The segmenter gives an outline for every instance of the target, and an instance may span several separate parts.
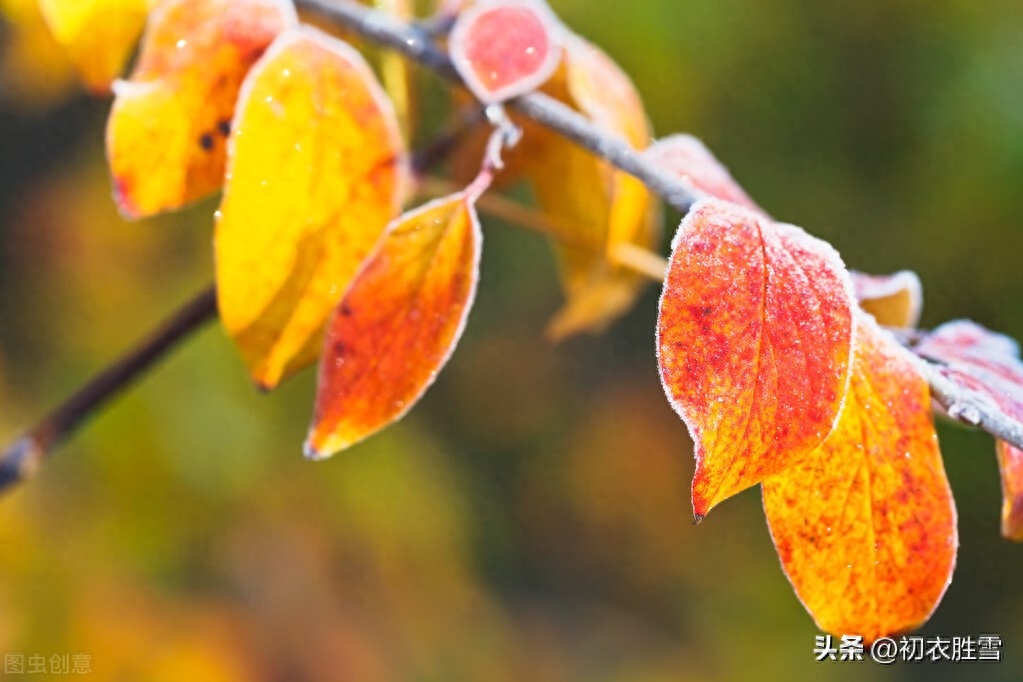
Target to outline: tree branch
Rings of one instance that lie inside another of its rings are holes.
[[[634,149],[622,140],[609,136],[571,108],[541,93],[530,93],[507,103],[534,121],[558,133],[639,180],[669,205],[684,213],[700,198],[690,187],[646,160]],[[297,6],[316,12],[370,41],[391,48],[449,80],[460,83],[460,78],[448,56],[434,44],[428,33],[381,11],[371,9],[348,0],[296,0]],[[1023,424],[998,413],[993,413],[946,379],[931,364],[921,361],[921,369],[930,386],[933,398],[967,425],[978,426],[998,438],[1023,450]],[[658,255],[650,254],[650,258],[643,257],[645,267],[652,273],[657,264]],[[626,256],[635,259],[641,256],[632,249]]]
[[[205,290],[188,302],[136,347],[118,360],[60,405],[0,455],[0,492],[31,476],[56,445],[74,432],[88,417],[150,369],[181,341],[196,331],[216,315],[216,295],[212,287]]]

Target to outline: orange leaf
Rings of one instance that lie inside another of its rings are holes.
[[[657,345],[660,370],[666,394],[693,436],[697,466],[692,491],[695,516],[699,519],[721,501],[789,467],[820,445],[833,429],[848,386],[853,326],[853,301],[850,281],[840,258],[833,248],[795,227],[772,223],[760,214],[728,202],[712,199],[698,202],[683,221],[673,241],[673,251],[660,304]]]
[[[658,140],[643,152],[643,156],[649,161],[677,177],[697,194],[713,197],[739,204],[753,210],[764,212],[746,193],[725,168],[700,140],[688,134],[676,134]]]
[[[992,332],[972,322],[961,320],[944,324],[925,337],[914,349],[919,355],[942,362],[941,373],[971,394],[989,410],[996,410],[1013,419],[1023,422],[1023,364],[1020,360],[1018,343],[1006,336]],[[1001,530],[1004,537],[1016,541],[1023,541],[1023,451],[1002,441],[996,441],[1002,483],[1003,501]],[[964,408],[952,404],[949,408],[950,415],[968,421],[972,421]]]
[[[860,307],[875,317],[878,323],[884,326],[904,328],[915,328],[919,321],[923,301],[921,283],[915,272],[905,270],[889,275],[870,275],[854,271],[850,272]]]
[[[957,548],[956,514],[930,414],[929,388],[901,347],[865,314],[857,315],[857,344],[850,390],[836,430],[811,457],[763,483],[764,506],[770,529],[784,569],[797,594],[821,629],[834,634],[859,634],[868,642],[916,628],[930,617],[951,579]]]
[[[128,81],[115,83],[116,97],[107,126],[107,151],[118,203],[124,216],[138,218],[181,207],[219,190],[224,181],[226,142],[240,87],[249,69],[279,33],[297,21],[292,4],[287,0],[165,0],[151,14],[137,65]]]
[[[96,93],[108,93],[113,81],[120,76],[142,31],[150,5],[150,0],[39,0],[39,7],[56,40],[62,45],[87,86]]]
[[[251,71],[242,89],[229,147],[227,180],[215,235],[217,282],[221,317],[229,334],[234,338],[256,382],[267,388],[276,386],[284,376],[314,360],[320,351],[325,322],[387,225],[399,211],[407,162],[394,111],[364,60],[353,48],[315,29],[303,27],[283,33]]]
[[[1008,444],[1003,441],[997,441],[996,445],[999,461],[1003,498],[1003,502],[1001,532],[1005,538],[1019,542],[1023,542],[1023,451]]]
[[[313,422],[306,446],[307,456],[320,460],[356,443],[402,417],[419,400],[448,359],[463,330],[476,290],[482,237],[473,203],[485,187],[479,182],[465,191],[442,198],[404,215],[392,223],[377,250],[361,270],[342,301],[330,324],[321,365]]]

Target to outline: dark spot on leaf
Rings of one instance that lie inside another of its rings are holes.
[[[347,305],[343,305],[340,309],[341,314],[346,317],[350,317],[352,315],[352,311],[350,307]]]
[[[213,150],[214,144],[214,140],[213,136],[209,133],[204,133],[199,140],[200,144],[204,150],[209,151]]]
[[[223,136],[226,137],[230,134],[231,130],[231,124],[229,120],[223,120],[218,123],[217,128],[218,132]]]

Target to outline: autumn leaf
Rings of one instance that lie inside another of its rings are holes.
[[[1002,484],[1003,502],[1001,532],[1005,538],[1018,542],[1023,542],[1023,451],[1002,441],[996,441],[996,448],[998,456]],[[1023,418],[1022,413],[1017,419]]]
[[[389,222],[398,213],[403,195],[407,160],[393,109],[364,60],[353,48],[317,30],[305,26],[284,33],[253,68],[243,86],[230,142],[227,178],[215,234],[216,274],[221,317],[257,383],[271,389],[285,376],[313,361],[319,355],[326,321]]]
[[[850,272],[857,298],[862,309],[874,316],[878,323],[884,326],[900,328],[915,328],[919,322],[923,302],[922,287],[918,276],[912,271],[905,270],[889,275],[870,275],[854,271]]]
[[[562,236],[552,244],[559,260],[567,301],[548,326],[548,335],[557,340],[585,331],[600,332],[631,307],[647,282],[639,276],[614,264],[610,256],[620,244],[630,244],[649,249],[656,249],[660,234],[660,205],[640,181],[550,131],[536,126],[526,127],[520,157],[541,209],[557,223],[577,226],[569,241]],[[569,34],[565,39],[564,63],[559,73],[543,90],[576,109],[606,134],[622,139],[640,151],[648,145],[652,135],[643,105],[629,77],[604,53],[580,37]]]
[[[306,446],[307,457],[322,459],[344,449],[402,417],[418,401],[448,359],[463,330],[476,292],[482,236],[473,204],[485,187],[486,179],[457,194],[437,200],[404,215],[390,225],[380,245],[356,277],[334,315],[328,331],[320,372],[313,422]]]
[[[107,152],[118,204],[125,217],[138,218],[178,208],[218,191],[224,182],[226,146],[240,86],[253,63],[285,28],[298,22],[290,0],[165,0],[151,13],[137,64],[129,80],[115,83],[115,100],[107,126]]]
[[[476,3],[469,9],[459,14],[450,34],[448,44],[453,64],[469,88],[482,103],[492,104],[519,96],[536,89],[553,75],[561,58],[561,24],[542,0],[489,0]]]
[[[903,349],[866,314],[858,314],[857,343],[850,390],[834,433],[808,458],[763,483],[764,506],[770,530],[785,571],[798,596],[821,629],[833,634],[861,634],[867,643],[916,628],[930,617],[951,579],[957,548],[956,514],[930,414],[929,387]]]
[[[942,325],[922,339],[914,349],[918,355],[943,363],[939,371],[991,411],[1000,411],[1011,419],[1023,422],[1023,364],[1020,360],[1018,344],[1010,338],[988,330],[970,321],[960,320]],[[1003,499],[1001,531],[1004,537],[1016,541],[1023,541],[1023,451],[998,439],[996,446],[1001,476]],[[974,420],[968,413],[969,408],[953,405],[948,408],[951,416],[968,421]]]
[[[699,201],[685,218],[674,239],[668,273],[661,299],[657,331],[658,360],[665,393],[693,435],[697,465],[692,490],[694,513],[699,520],[717,503],[793,465],[819,446],[833,429],[847,388],[853,335],[853,301],[851,284],[840,257],[829,245],[792,226],[775,224],[758,213],[728,202],[712,199]]]
[[[39,0],[39,7],[53,35],[62,46],[89,89],[97,93],[108,93],[114,80],[120,77],[142,31],[151,4],[150,0]]]
[[[732,202],[763,213],[762,209],[750,198],[725,167],[698,138],[687,134],[675,134],[658,140],[643,152],[643,157],[663,170],[675,176],[691,190],[695,195],[713,197]]]

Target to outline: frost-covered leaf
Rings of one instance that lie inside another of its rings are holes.
[[[699,139],[687,134],[676,134],[658,140],[643,152],[644,158],[664,170],[676,176],[696,194],[709,196],[736,203],[751,209],[763,212],[732,177],[730,173]]]
[[[974,396],[988,410],[999,410],[1011,419],[1023,422],[1023,364],[1020,360],[1018,344],[1011,338],[988,330],[970,321],[960,320],[944,324],[925,337],[914,349],[921,356],[944,363],[939,371],[961,388]],[[1002,441],[996,441],[1001,476],[1003,499],[1001,532],[1006,538],[1023,542],[1023,451]],[[970,408],[953,405],[948,407],[951,416],[968,421],[974,421],[967,412]]]
[[[291,0],[165,0],[151,13],[138,61],[129,80],[115,83],[116,97],[107,126],[107,152],[118,204],[124,216],[136,218],[176,209],[219,190],[224,181],[226,145],[241,83],[252,65],[281,31],[297,22]]]
[[[878,323],[884,326],[902,328],[915,328],[919,322],[923,301],[922,286],[918,276],[913,271],[903,270],[890,275],[872,275],[851,271],[852,280],[860,307],[875,317]]]
[[[526,124],[523,142],[509,156],[509,167],[519,167],[529,180],[542,210],[558,223],[575,227],[575,231],[552,242],[559,259],[567,303],[551,322],[548,333],[557,340],[583,331],[599,332],[630,308],[647,281],[613,263],[609,256],[619,244],[627,243],[654,250],[660,237],[659,204],[641,182],[565,139],[539,126]],[[621,139],[640,151],[648,145],[652,135],[643,105],[629,77],[604,53],[578,36],[567,35],[562,69],[544,88],[544,92],[572,106],[608,134]],[[599,305],[602,292],[609,292],[605,305]]]
[[[91,90],[98,93],[108,93],[113,81],[121,75],[143,29],[149,9],[158,0],[39,0],[39,7],[56,40],[64,47],[69,58],[81,75],[82,79]]]
[[[276,386],[283,377],[314,360],[320,353],[325,322],[391,219],[398,213],[403,194],[407,159],[393,110],[365,61],[353,48],[312,28],[302,27],[283,33],[251,71],[243,86],[229,144],[227,180],[215,234],[217,288],[222,322],[237,344],[256,382],[265,387]]]
[[[784,569],[800,599],[821,629],[836,635],[861,634],[867,642],[916,628],[930,617],[951,579],[957,548],[956,514],[931,418],[929,388],[903,349],[862,312],[857,321],[857,341],[850,390],[834,433],[809,458],[763,482],[764,509]]]
[[[852,352],[854,303],[852,287],[842,261],[834,249],[793,226],[775,224],[757,212],[713,198],[698,202],[684,219],[673,241],[669,270],[661,298],[657,334],[660,373],[668,399],[689,428],[694,441],[697,466],[692,489],[694,512],[698,519],[723,500],[795,464],[821,444],[833,428],[846,393]]]
[[[459,15],[451,31],[448,44],[453,63],[467,85],[480,101],[490,104],[513,98],[536,89],[553,75],[561,58],[562,31],[560,23],[542,0],[488,0],[477,3]]]
[[[485,187],[479,183],[465,191],[432,202],[396,219],[343,298],[329,326],[321,364],[314,416],[306,446],[308,457],[324,458],[348,447],[402,417],[418,401],[448,359],[463,330],[476,292],[482,238],[473,202]]]

